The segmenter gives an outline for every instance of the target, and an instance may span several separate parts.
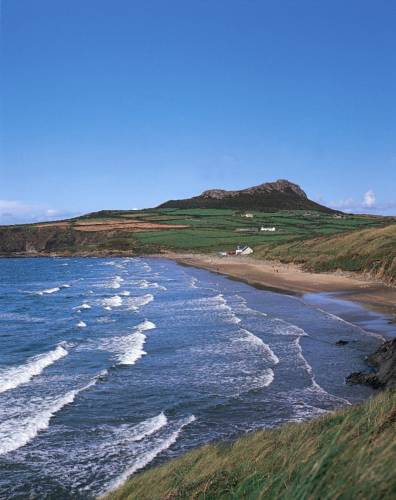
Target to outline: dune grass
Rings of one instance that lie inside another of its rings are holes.
[[[190,452],[181,457],[136,475],[121,488],[107,496],[106,500],[147,499],[260,499],[348,499],[396,499],[396,392],[387,391],[360,405],[352,406],[310,422],[289,424],[275,429],[256,432],[245,436],[230,444],[208,445]]]
[[[302,263],[307,269],[315,271],[333,271],[338,269],[349,271],[367,272],[376,277],[392,283],[396,283],[396,223],[385,227],[373,228],[339,234],[334,236],[317,238],[301,241],[296,241],[276,246],[263,246],[256,248],[256,255],[263,258],[278,259],[284,262],[291,262]]]

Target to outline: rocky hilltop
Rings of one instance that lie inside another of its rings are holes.
[[[229,191],[221,189],[214,189],[208,190],[197,196],[187,199],[167,201],[158,207],[160,208],[226,208],[246,210],[257,210],[269,212],[283,210],[312,210],[330,213],[334,211],[309,199],[304,191],[296,184],[284,179],[280,179],[274,182],[265,183],[255,186],[240,190],[233,190]]]
[[[260,194],[271,193],[275,191],[285,193],[293,193],[302,198],[308,198],[305,192],[298,185],[286,180],[281,179],[274,182],[265,183],[241,190],[231,191],[216,189],[204,191],[200,196],[207,199],[213,198],[216,199],[223,199],[227,197],[236,197],[242,194],[247,194],[251,195]]]

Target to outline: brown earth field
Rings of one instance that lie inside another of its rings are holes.
[[[116,220],[92,221],[65,222],[65,221],[53,223],[36,224],[37,228],[54,227],[62,228],[71,227],[76,231],[87,232],[110,231],[115,230],[126,230],[136,232],[147,231],[151,231],[188,228],[188,225],[160,224],[148,222],[144,222],[139,220],[125,220],[114,219]]]

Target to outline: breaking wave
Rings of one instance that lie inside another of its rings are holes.
[[[117,275],[111,281],[105,285],[106,288],[110,288],[117,289],[121,287],[121,284],[124,280],[121,276]]]
[[[154,300],[154,296],[151,294],[145,294],[144,296],[132,297],[128,299],[126,299],[127,309],[130,310],[136,311],[140,309],[142,307],[148,304],[152,301]]]
[[[43,290],[37,292],[37,295],[44,296],[42,295],[48,294],[52,294],[58,292],[60,289],[60,287],[55,287],[51,288]]]
[[[156,328],[155,324],[147,320],[134,327],[134,332],[130,334],[122,336],[118,336],[102,339],[98,345],[98,349],[108,351],[114,353],[118,365],[132,365],[146,353],[143,348],[146,340],[146,336],[143,332]]]
[[[137,460],[120,475],[108,485],[103,494],[110,492],[122,485],[130,476],[150,463],[153,459],[173,445],[177,440],[183,428],[196,420],[195,416],[193,415],[183,419],[178,422],[178,427],[168,435],[156,439],[145,448],[142,449],[142,453],[137,458]]]
[[[29,359],[25,364],[0,370],[0,393],[13,389],[30,381],[33,377],[38,375],[46,368],[68,354],[64,344],[59,344],[55,349],[47,353],[40,354]]]
[[[338,316],[322,309],[320,308],[316,308],[316,310],[321,312],[322,313],[326,316],[334,320],[341,322],[359,330],[365,334],[379,339],[383,341],[387,340],[386,339],[383,335],[365,329]]]
[[[95,385],[98,379],[102,375],[98,375],[86,385],[79,389],[72,390],[63,395],[56,398],[40,398],[40,400],[32,399],[29,403],[22,405],[14,404],[13,412],[16,417],[6,419],[0,423],[0,455],[8,453],[17,449],[25,445],[35,438],[39,432],[48,428],[51,418],[65,406],[72,403],[80,392],[84,391]]]
[[[166,287],[156,282],[151,282],[147,280],[143,279],[138,282],[139,288],[143,289],[147,289],[151,288],[158,289],[166,291],[167,289]]]
[[[122,305],[123,301],[122,297],[118,296],[120,295],[116,295],[114,296],[109,298],[103,299],[102,304],[105,308],[110,307],[110,308],[115,307],[119,307]]]
[[[91,309],[91,306],[89,304],[85,303],[82,304],[73,308],[74,309],[79,311],[82,310]]]
[[[279,359],[272,350],[269,345],[263,342],[264,341],[249,331],[245,329],[241,329],[240,332],[244,334],[244,336],[238,339],[238,341],[247,342],[256,347],[262,349],[268,358],[273,364],[279,364]]]
[[[62,289],[69,288],[72,286],[68,284],[64,284],[59,286],[58,286],[42,290],[35,292],[35,294],[41,296],[55,293],[61,290]]]

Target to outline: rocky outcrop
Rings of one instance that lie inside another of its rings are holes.
[[[305,192],[298,185],[286,180],[281,179],[274,182],[265,183],[241,190],[231,191],[216,189],[204,191],[200,196],[206,199],[223,199],[229,197],[237,197],[243,195],[253,195],[259,193],[269,193],[273,192],[288,193],[293,193],[298,196],[306,199],[308,198]]]
[[[355,372],[347,377],[347,383],[354,384],[364,384],[369,385],[375,388],[396,388],[396,338],[385,342],[374,354],[372,354],[367,358],[368,364],[376,370],[370,373],[360,372]]]

